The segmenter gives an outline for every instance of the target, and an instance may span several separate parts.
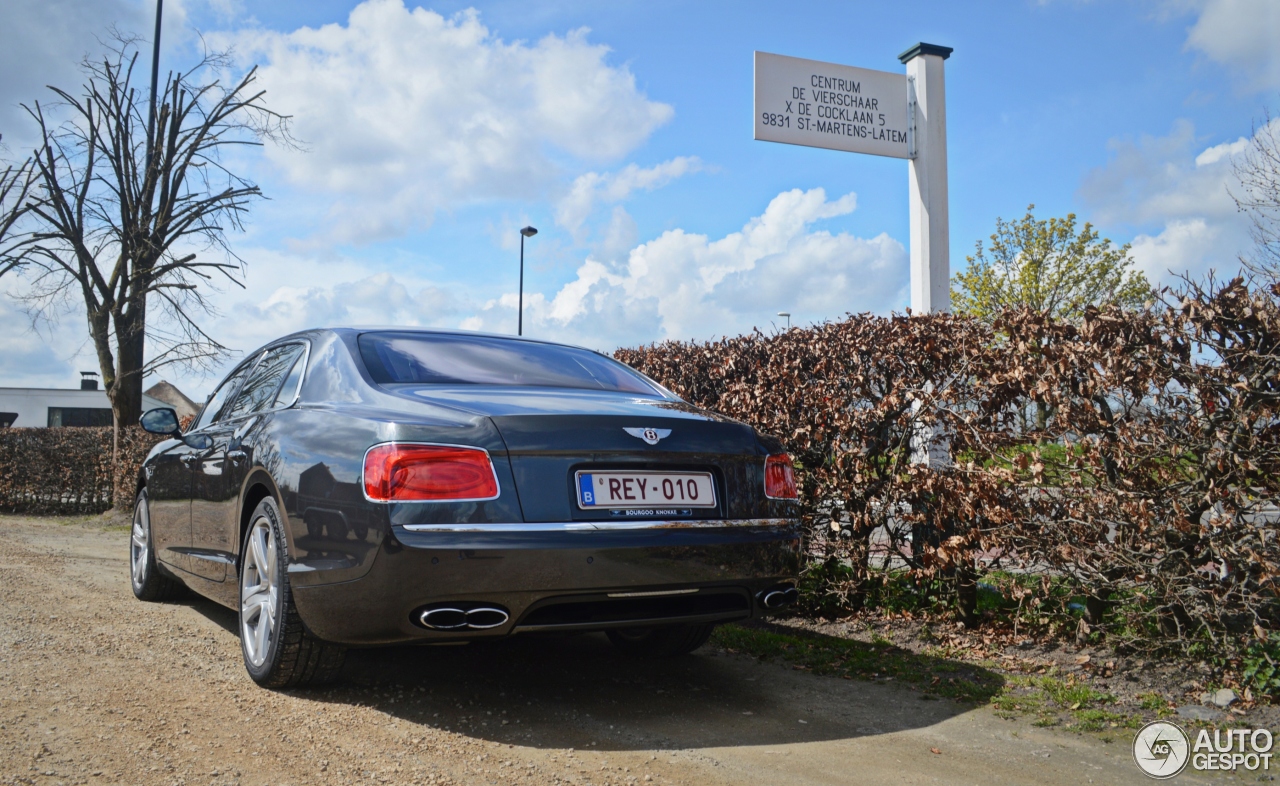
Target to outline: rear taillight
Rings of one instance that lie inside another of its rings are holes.
[[[373,447],[366,453],[363,471],[364,492],[369,500],[377,502],[472,501],[495,499],[499,494],[498,482],[488,453],[482,449],[450,446],[390,443]]]
[[[768,498],[777,499],[798,499],[798,494],[792,462],[788,453],[767,456],[765,467],[765,493]]]

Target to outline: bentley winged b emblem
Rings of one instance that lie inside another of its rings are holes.
[[[671,434],[672,429],[657,429],[649,427],[628,427],[623,430],[633,437],[641,439],[649,445],[657,445],[659,441],[665,438]]]

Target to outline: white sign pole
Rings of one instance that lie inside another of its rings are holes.
[[[760,52],[755,52],[755,139],[908,159],[910,200],[910,285],[912,314],[919,315],[950,311],[949,235],[944,66],[953,49],[921,42],[899,56],[907,71],[907,76]],[[949,447],[936,429],[921,428],[912,435],[912,461],[939,468],[949,463]]]
[[[913,121],[909,143],[913,154],[909,161],[910,218],[910,283],[912,312],[917,315],[950,311],[948,191],[944,63],[953,49],[920,42],[898,58],[906,64],[909,96],[909,124]]]
[[[950,311],[948,191],[945,102],[944,62],[953,49],[920,42],[899,56],[907,69],[911,158],[909,162],[910,222],[910,280],[912,313],[918,315]],[[912,435],[912,462],[935,468],[946,467],[950,462],[949,445],[941,430],[935,425],[931,427],[918,427]],[[918,411],[923,403],[917,398],[912,411]],[[925,393],[933,392],[929,383]]]

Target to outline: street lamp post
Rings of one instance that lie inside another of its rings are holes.
[[[519,285],[518,308],[518,336],[522,336],[523,296],[524,249],[524,239],[536,235],[538,230],[531,226],[527,226],[520,230],[521,239],[520,244],[520,268]]]
[[[787,321],[787,330],[789,331],[791,327],[791,314],[788,312],[777,312],[777,316],[785,317]]]
[[[158,66],[160,54],[160,41],[162,25],[162,8],[163,0],[157,0],[156,5],[155,28],[153,43],[153,57],[150,89],[150,101],[148,125],[146,144],[146,160],[145,165],[148,171],[146,177],[150,176],[149,171],[153,161],[155,125],[157,110]]]

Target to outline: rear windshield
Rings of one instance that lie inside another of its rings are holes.
[[[592,389],[652,395],[662,394],[643,377],[624,365],[593,352],[564,346],[480,336],[410,333],[378,332],[361,334],[357,343],[370,374],[377,383],[468,384]]]

